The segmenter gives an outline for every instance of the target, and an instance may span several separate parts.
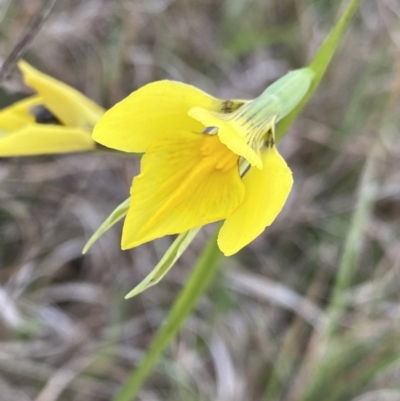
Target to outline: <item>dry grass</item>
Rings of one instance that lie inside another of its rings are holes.
[[[280,146],[295,175],[295,187],[285,211],[268,231],[236,257],[225,260],[219,279],[194,313],[141,393],[140,400],[223,401],[400,401],[400,206],[400,144],[399,131],[400,53],[399,3],[395,0],[365,0],[315,98]],[[67,156],[0,160],[0,401],[109,401],[139,359],[176,296],[208,235],[204,232],[160,285],[127,302],[122,297],[150,271],[171,241],[166,238],[124,253],[119,248],[120,226],[109,231],[84,258],[80,252],[86,240],[114,207],[127,197],[132,176],[139,170],[137,158],[84,154]],[[39,68],[71,84],[107,107],[147,82],[163,78],[186,81],[218,96],[251,98],[288,70],[305,65],[331,26],[337,7],[336,2],[297,0],[222,0],[72,1],[57,2],[52,13],[26,54],[26,59]],[[14,1],[0,1],[0,49],[3,58],[9,53],[41,3],[37,0]],[[10,104],[18,95],[8,91],[22,88],[15,73],[0,91],[0,105]],[[336,317],[331,300],[345,304],[345,312]]]

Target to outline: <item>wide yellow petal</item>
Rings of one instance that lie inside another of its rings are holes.
[[[95,124],[104,113],[104,109],[75,89],[64,83],[37,70],[24,61],[20,60],[18,65],[23,75],[25,83],[36,90],[43,100],[44,105],[66,126],[78,127],[90,132]]]
[[[205,126],[187,115],[190,108],[197,106],[216,111],[233,110],[242,105],[244,101],[236,100],[221,100],[213,97],[193,86],[173,81],[164,80],[151,83],[140,88],[108,110],[95,127],[93,134],[94,140],[105,146],[128,152],[145,152],[150,144],[158,134],[173,135],[177,132],[183,130],[197,132],[202,132]]]
[[[226,218],[241,203],[244,196],[244,187],[238,172],[237,157],[219,141],[217,137],[181,131],[176,133],[172,136],[162,134],[151,144],[143,157],[141,166],[142,170],[140,175],[135,178],[131,190],[131,205],[124,224],[122,240],[122,248],[127,249],[166,235],[180,233],[195,227]]]
[[[260,168],[262,168],[262,160],[258,148],[258,142],[255,149],[251,145],[253,144],[251,139],[252,133],[251,123],[249,128],[246,127],[247,119],[237,119],[233,118],[236,113],[232,113],[231,115],[225,115],[218,113],[214,113],[200,107],[194,107],[189,111],[189,115],[201,122],[207,127],[218,127],[218,135],[222,143],[223,143],[236,154],[243,157],[253,166]]]
[[[23,128],[13,133],[0,137],[0,157],[24,156],[73,152],[90,150],[95,148],[95,143],[91,138],[90,134],[83,130],[78,128],[73,128],[56,125],[28,124]]]
[[[253,240],[262,233],[267,226],[270,226],[283,207],[290,192],[293,182],[292,173],[284,160],[278,152],[275,146],[271,148],[267,148],[262,153],[264,169],[251,168],[248,173],[244,176],[243,181],[246,192],[244,200],[241,204],[225,221],[219,233],[218,240],[218,244],[222,252],[227,256],[234,254]]]
[[[17,130],[30,123],[34,123],[35,119],[31,111],[35,106],[38,106],[43,103],[42,99],[38,96],[32,96],[25,99],[16,102],[10,106],[5,108],[0,111],[0,135],[9,133],[9,132]]]

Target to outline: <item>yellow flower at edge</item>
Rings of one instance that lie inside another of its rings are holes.
[[[21,59],[18,64],[26,84],[35,90],[37,94],[20,101],[0,111],[0,157],[21,156],[82,151],[94,149],[96,145],[90,135],[95,124],[104,113],[104,109],[75,89],[37,70]]]
[[[218,246],[225,255],[233,255],[263,232],[274,220],[283,207],[291,189],[293,181],[291,172],[275,146],[274,129],[282,110],[280,99],[268,93],[250,101],[217,99],[192,86],[172,81],[159,81],[147,85],[136,91],[106,112],[94,128],[93,139],[108,147],[127,152],[144,152],[140,174],[134,178],[130,193],[130,206],[124,224],[122,238],[122,248],[127,249],[166,235],[182,233],[190,229],[220,220],[225,220],[218,236]],[[308,82],[302,85],[307,89],[312,79],[307,75]]]

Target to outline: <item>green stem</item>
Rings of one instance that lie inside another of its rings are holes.
[[[163,352],[173,339],[197,303],[199,299],[208,288],[217,271],[221,254],[216,244],[217,232],[209,239],[209,241],[199,258],[189,278],[179,296],[172,307],[170,312],[165,322],[159,329],[152,340],[146,353],[138,366],[129,376],[121,389],[114,398],[113,401],[132,401],[136,396],[141,386],[157,364]]]
[[[297,116],[313,95],[326,71],[346,29],[354,14],[358,8],[362,0],[351,0],[344,12],[319,49],[309,66],[315,74],[312,84],[307,94],[299,104],[284,118],[278,124],[275,138],[280,139],[291,125]]]

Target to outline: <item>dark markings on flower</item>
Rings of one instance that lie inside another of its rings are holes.
[[[240,177],[244,177],[247,172],[249,171],[251,166],[246,161],[245,168],[241,171],[240,171],[240,167],[242,162],[246,160],[242,157],[238,160],[238,168],[240,172],[240,173]]]
[[[246,122],[250,123],[253,127],[254,125],[254,121],[255,121],[257,116],[260,112],[260,110],[255,111],[252,115],[251,115],[247,117],[246,118]]]
[[[267,137],[265,141],[265,146],[268,148],[273,148],[275,144],[275,143],[272,130],[269,130],[267,134]]]
[[[231,113],[233,110],[234,102],[230,100],[225,100],[222,102],[221,109],[222,113]]]
[[[212,135],[216,135],[218,132],[218,127],[212,126],[205,128],[205,131],[204,129],[203,134]]]
[[[33,116],[35,118],[35,122],[41,124],[50,124],[61,125],[61,123],[59,119],[51,113],[52,112],[43,105],[38,105],[31,108],[30,112]]]
[[[225,114],[229,114],[243,106],[244,102],[235,101],[229,100],[224,100],[221,105],[221,112]]]

